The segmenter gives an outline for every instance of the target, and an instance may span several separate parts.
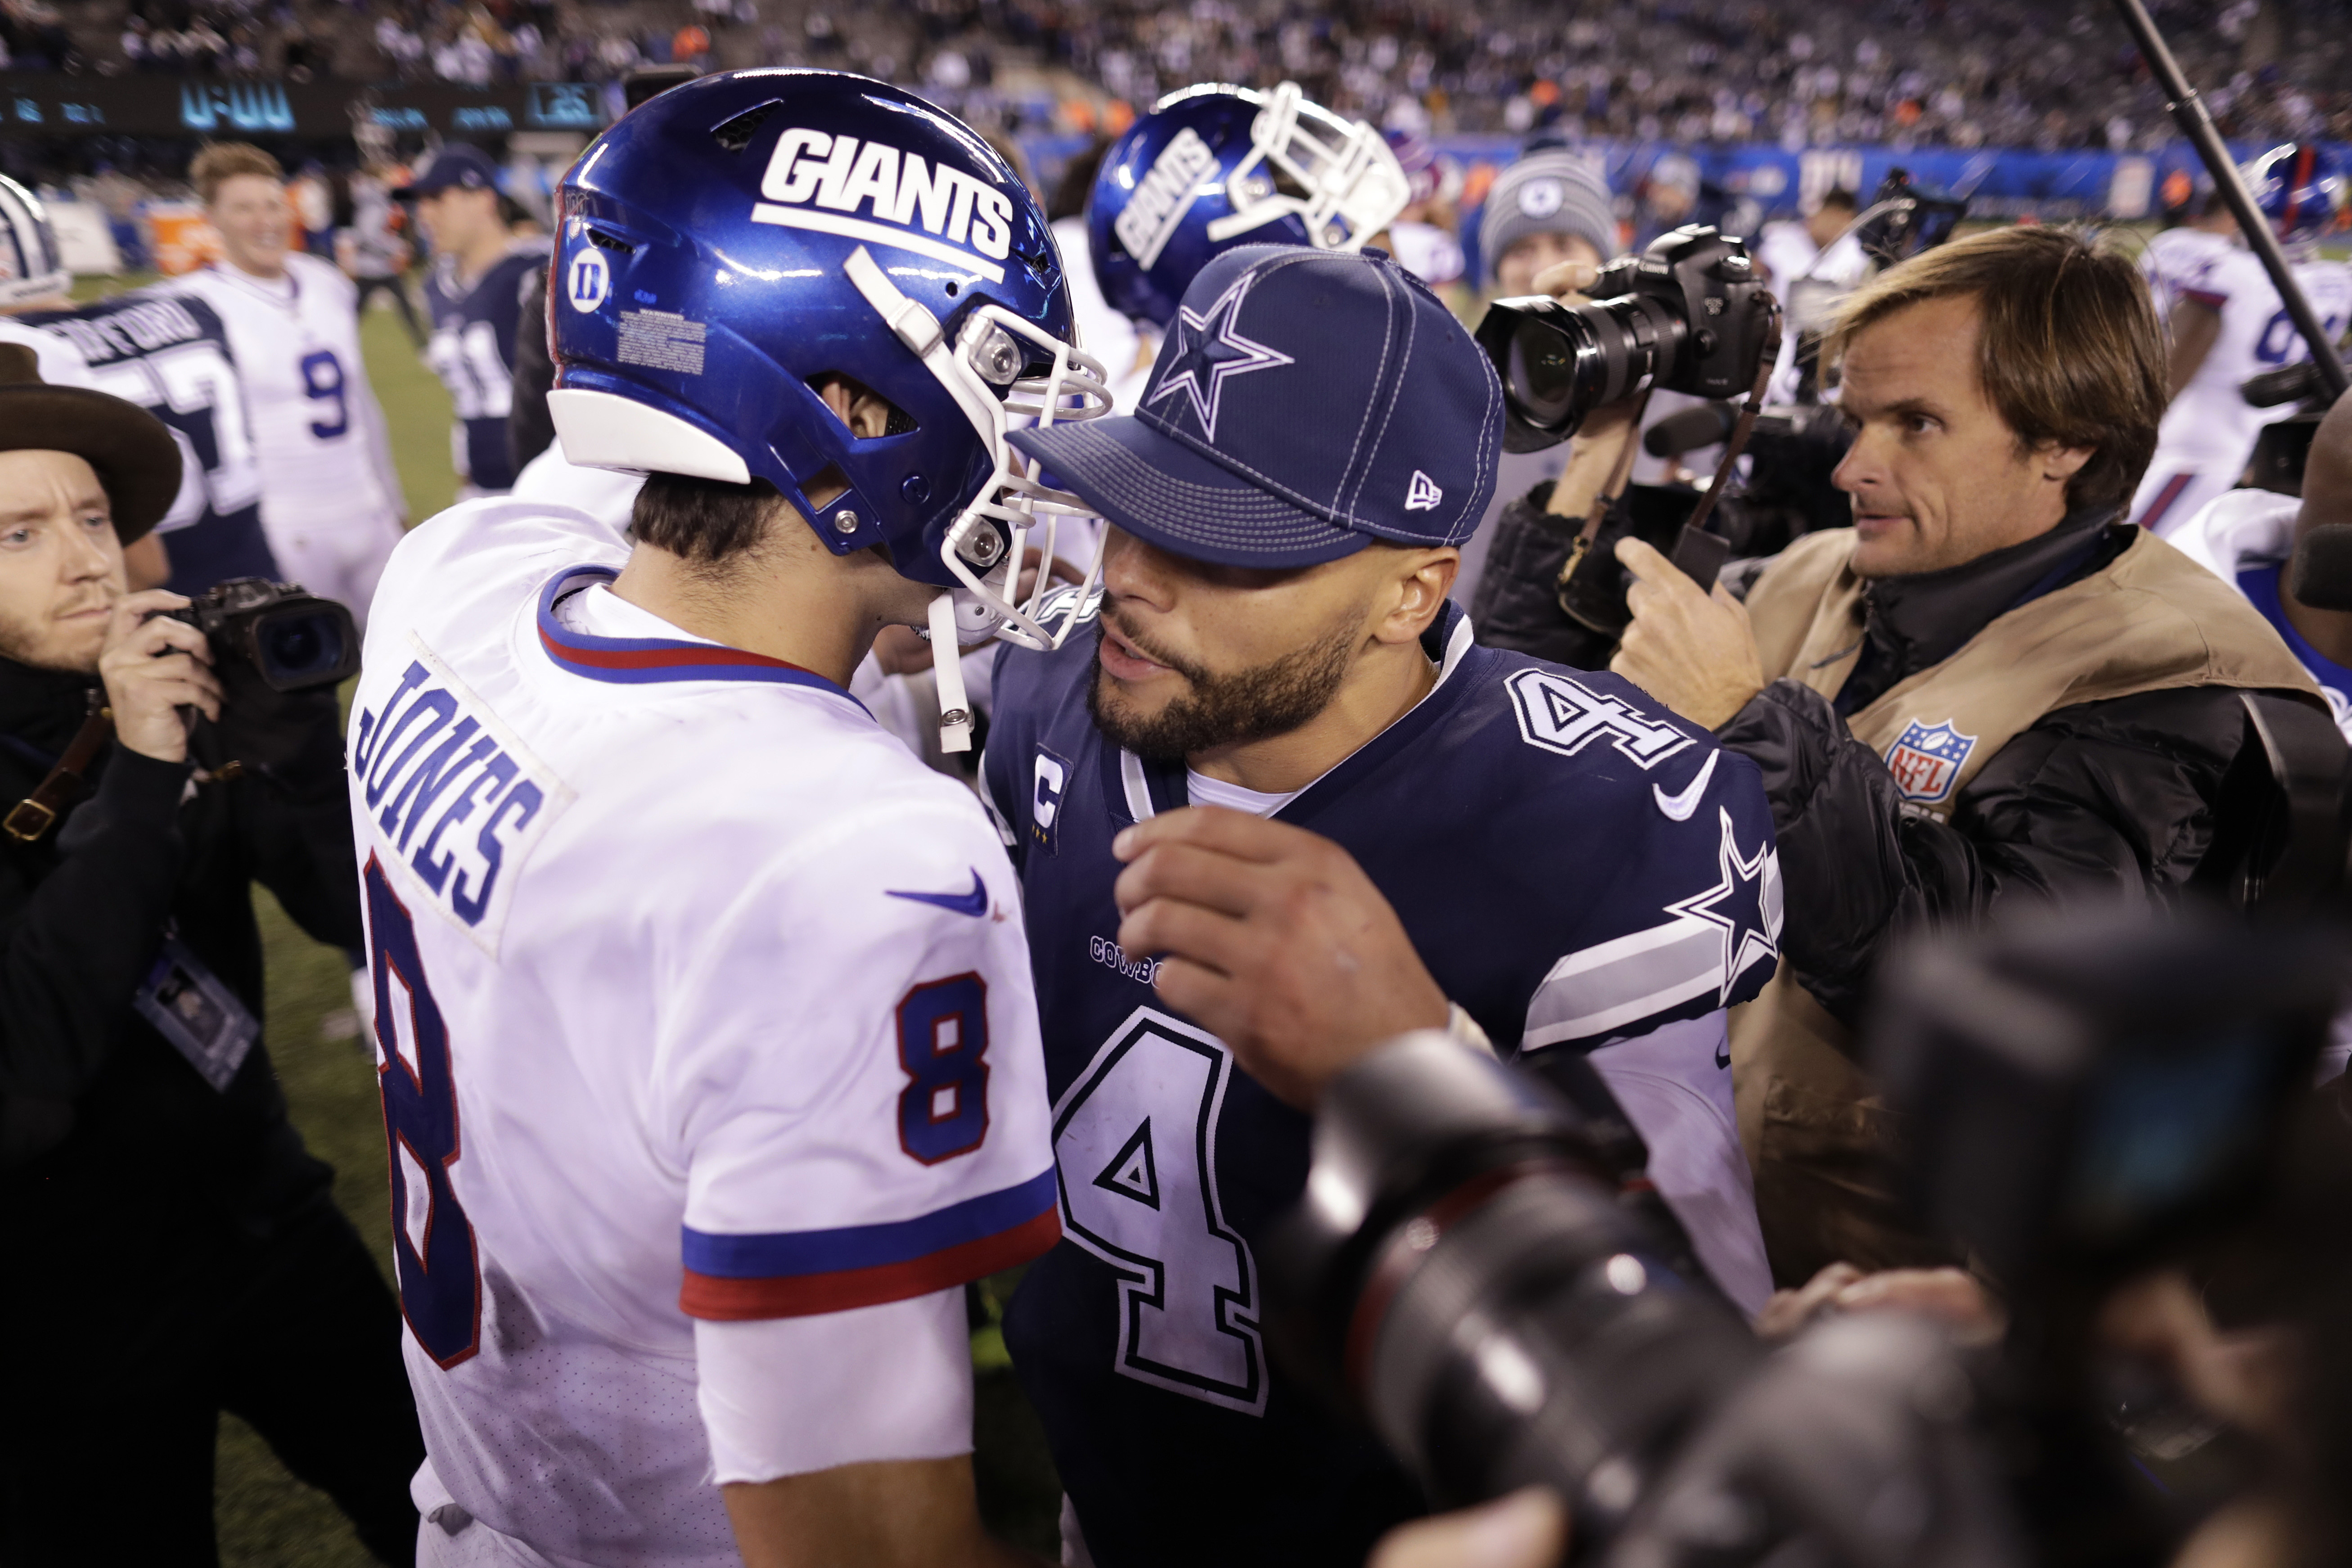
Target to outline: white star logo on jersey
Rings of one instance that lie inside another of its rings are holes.
[[[1434,510],[1442,501],[1444,493],[1441,488],[1423,472],[1416,469],[1412,476],[1403,510]]]
[[[1719,809],[1721,834],[1718,856],[1721,880],[1713,888],[1666,908],[1669,914],[1701,921],[1722,930],[1721,995],[1727,1000],[1738,977],[1754,963],[1776,961],[1779,955],[1780,893],[1777,858],[1767,837],[1752,857],[1740,854],[1729,811]],[[1761,924],[1745,920],[1743,889],[1750,883],[1758,884],[1756,896]]]
[[[1174,396],[1180,391],[1185,395],[1208,440],[1214,442],[1223,387],[1232,376],[1295,363],[1293,357],[1242,336],[1235,326],[1238,311],[1252,280],[1246,274],[1225,291],[1203,314],[1181,307],[1171,339],[1169,372],[1143,401],[1147,406]]]

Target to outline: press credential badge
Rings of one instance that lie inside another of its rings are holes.
[[[174,933],[168,933],[147,978],[132,1000],[135,1009],[188,1060],[215,1091],[226,1090],[260,1033],[258,1022],[236,995]]]

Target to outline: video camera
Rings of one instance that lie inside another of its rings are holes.
[[[1529,1069],[1507,1068],[1427,1031],[1395,1040],[1333,1082],[1318,1118],[1307,1197],[1265,1253],[1276,1344],[1287,1360],[1359,1410],[1444,1507],[1546,1483],[1570,1506],[1574,1562],[1616,1564],[2014,1564],[2079,1557],[2071,1543],[2156,1542],[2176,1529],[2094,1391],[2090,1318],[2117,1282],[2243,1226],[2267,1194],[2300,1085],[2308,1082],[2345,968],[2332,933],[2261,931],[2218,916],[2168,922],[2079,915],[1919,951],[1898,967],[1874,1032],[1874,1066],[1910,1137],[1903,1185],[1922,1218],[1972,1251],[2010,1291],[2014,1325],[2002,1360],[1974,1365],[1926,1324],[1898,1317],[1833,1319],[1770,1352],[1640,1205],[1600,1118]]]
[[[235,679],[240,666],[274,692],[289,693],[335,686],[359,671],[362,647],[353,618],[345,605],[310,595],[299,586],[249,577],[227,580],[195,596],[187,606],[163,613],[205,633],[226,679]]]

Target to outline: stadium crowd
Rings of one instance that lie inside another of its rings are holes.
[[[383,0],[265,5],[247,0],[133,0],[113,37],[87,26],[80,54],[55,0],[10,0],[0,15],[0,64],[227,76],[338,74],[360,79],[610,80],[645,63],[831,65],[925,89],[949,106],[988,119],[998,65],[1063,66],[1084,89],[1141,107],[1174,85],[1210,79],[1265,87],[1293,79],[1337,108],[1412,131],[1520,133],[1555,124],[1570,134],[1647,141],[2143,149],[2169,138],[2162,103],[2105,5],[2037,6],[2020,0],[1868,0],[1794,10],[1742,0],[1643,0],[1577,8],[1357,1],[1302,12],[1262,0],[1202,0],[1185,6],[1018,0],[909,0],[867,7],[711,0],[664,6],[570,5],[559,26],[556,0]],[[2254,141],[2352,136],[2346,37],[2334,7],[2306,0],[2178,0],[2155,7],[2227,135]]]
[[[1690,187],[1612,190],[1595,140],[2144,149],[2168,133],[2110,21],[2011,0],[1752,5],[924,1],[852,14],[762,0],[630,10],[624,23],[564,0],[133,1],[105,67],[162,75],[328,74],[357,39],[378,76],[613,81],[626,106],[562,177],[553,214],[491,150],[451,141],[355,174],[224,139],[184,168],[212,249],[164,279],[78,302],[37,200],[0,179],[0,1343],[58,1347],[0,1392],[41,1419],[0,1421],[0,1562],[211,1562],[214,1424],[242,1414],[385,1563],[751,1564],[1038,1561],[989,1538],[974,1503],[971,1336],[984,1281],[1023,1269],[1003,1339],[1064,1491],[1055,1542],[1071,1567],[1548,1568],[1573,1530],[1671,1531],[1697,1519],[1724,1561],[1765,1555],[1740,1508],[1653,1514],[1664,1455],[1740,1435],[1708,1402],[1791,1344],[1816,1403],[1929,1426],[1948,1470],[1856,1514],[1923,1560],[1940,1537],[1993,1542],[1971,1563],[2026,1560],[2007,1532],[2127,1537],[2131,1560],[2318,1568],[2352,1540],[2341,1490],[2340,1247],[2298,1253],[2303,1295],[2164,1237],[2085,1260],[2137,1201],[2255,1230],[2182,1148],[2231,1115],[2228,1160],[2264,1161],[2312,1116],[2332,1157],[2352,1093],[2315,964],[2285,1024],[2216,1028],[2238,1092],[2187,1108],[2180,1061],[2098,1109],[1969,1129],[1980,1144],[1943,1187],[1902,1173],[1940,1110],[1873,1057],[1874,1004],[1923,939],[2089,908],[2259,905],[2290,804],[2352,779],[2352,616],[2288,565],[2318,530],[2352,521],[2352,397],[2254,407],[2251,378],[2325,360],[2219,200],[2190,192],[2143,252],[2089,229],[1930,222],[1917,190],[1805,192],[1748,249],[1696,217]],[[2280,143],[2248,166],[2259,232],[2339,343],[2352,268],[2322,253],[2352,214],[2352,179],[2325,138],[2352,128],[2329,13],[2294,5],[2166,8],[2234,133]],[[293,1124],[266,1037],[257,885],[340,954],[380,1085],[394,1241],[373,1259]],[[457,506],[413,517],[362,345],[376,296],[398,311],[447,401]],[[1041,66],[1084,86],[1091,141],[1047,195],[1004,132],[1009,83]],[[1369,1119],[1493,1117],[1370,1198],[1375,1140],[1330,1131],[1419,1058],[1435,1084]],[[1552,1259],[1490,1300],[1465,1239],[1550,1184],[1601,1195],[1548,1237]],[[1926,1324],[1918,1381],[1874,1405],[1850,1375],[1855,1321]],[[2058,1236],[2063,1265],[1951,1215],[1955,1190],[2024,1170],[2002,1221]],[[1475,191],[1451,183],[1429,145],[1460,131],[1517,137]],[[2069,1204],[2058,1123],[2132,1177]],[[2128,1421],[2061,1356],[2126,1355]],[[1776,1494],[1776,1529],[1842,1530],[1821,1496]],[[1517,1469],[1424,1441],[1509,1431]],[[1570,1310],[1508,1339],[1495,1323],[1557,1287]],[[1845,1468],[1932,1462],[1872,1428]],[[2136,1015],[2118,1052],[2170,1050],[2177,1020]],[[142,1506],[100,1460],[142,1435]],[[1754,1453],[1839,1435],[1750,1420]],[[2235,1471],[2168,1468],[2225,1431]],[[1528,1477],[1574,1483],[1452,1520]],[[37,54],[49,0],[4,0]],[[871,73],[782,79],[726,69],[791,62]]]

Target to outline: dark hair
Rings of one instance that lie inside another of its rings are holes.
[[[764,536],[772,518],[795,516],[775,488],[764,479],[740,484],[666,473],[650,473],[633,503],[632,531],[635,539],[691,563],[715,566],[754,547]]]
[[[1859,208],[1858,198],[1853,191],[1842,187],[1836,187],[1823,194],[1819,202],[1819,207],[1838,209],[1850,213],[1857,212]]]
[[[1910,305],[1958,295],[1975,298],[1982,319],[1975,368],[1986,395],[2027,452],[2046,444],[2094,451],[2065,489],[2068,508],[2119,507],[2132,495],[2152,457],[2167,400],[2165,342],[2146,285],[2134,263],[2063,227],[2031,226],[1990,229],[1922,253],[1876,277],[1843,300],[1826,352],[1834,356],[1860,331]]]

